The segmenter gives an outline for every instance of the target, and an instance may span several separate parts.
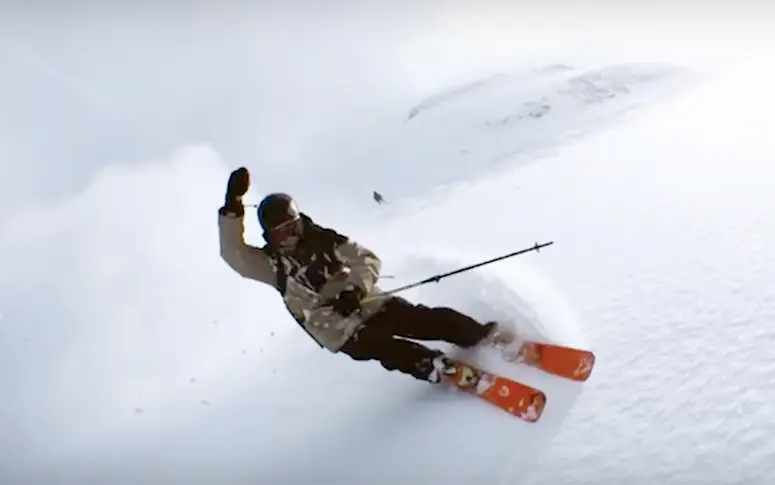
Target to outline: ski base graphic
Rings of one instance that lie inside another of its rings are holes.
[[[535,422],[540,419],[547,401],[546,395],[540,390],[501,376],[480,369],[459,361],[455,361],[456,374],[445,376],[448,383],[465,392],[479,397],[520,419],[527,422]]]
[[[503,356],[508,361],[522,363],[560,377],[580,382],[586,381],[590,376],[595,363],[595,354],[589,351],[552,344],[527,341],[522,341],[516,349],[507,347],[502,349]]]

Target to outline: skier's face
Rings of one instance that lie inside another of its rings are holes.
[[[294,250],[302,234],[302,224],[301,220],[297,218],[285,222],[273,228],[269,233],[270,242],[281,250],[286,251]]]

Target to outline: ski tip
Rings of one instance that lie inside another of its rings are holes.
[[[573,375],[573,379],[579,382],[584,382],[588,380],[594,368],[596,358],[595,354],[589,351],[584,351],[583,355],[577,368],[575,373]]]
[[[541,391],[536,391],[532,398],[532,402],[524,413],[522,413],[521,419],[529,423],[535,423],[539,421],[543,415],[544,410],[547,402],[547,398],[545,393]]]
[[[536,390],[530,397],[529,404],[524,402],[519,402],[518,406],[514,407],[504,403],[498,406],[510,414],[527,423],[535,423],[539,421],[543,415],[547,400],[546,394],[538,390]]]

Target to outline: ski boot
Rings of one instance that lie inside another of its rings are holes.
[[[430,377],[431,382],[439,383],[443,385],[452,385],[461,389],[467,389],[475,387],[479,381],[480,375],[479,371],[472,367],[463,363],[457,362],[442,354],[433,359],[433,370]]]
[[[491,346],[500,349],[510,346],[517,342],[517,333],[508,325],[493,321],[484,324],[488,332],[480,344],[481,345]]]

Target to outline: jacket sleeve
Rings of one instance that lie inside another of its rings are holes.
[[[377,281],[378,281],[381,269],[381,261],[374,252],[365,247],[353,241],[349,240],[338,245],[336,249],[337,256],[350,267],[350,272],[344,283],[361,288],[366,295],[372,292]]]
[[[220,256],[232,269],[243,277],[265,283],[275,287],[276,279],[274,269],[269,257],[260,248],[246,244],[244,237],[244,217],[240,217],[219,213]]]

